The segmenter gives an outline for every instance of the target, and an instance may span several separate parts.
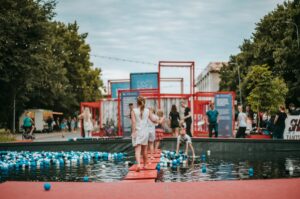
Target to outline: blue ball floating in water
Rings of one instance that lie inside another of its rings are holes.
[[[49,191],[51,188],[51,184],[49,183],[45,183],[44,186],[44,190]]]
[[[253,168],[249,168],[248,172],[249,174],[249,176],[253,176],[254,174],[254,169]]]
[[[89,180],[88,176],[84,176],[83,180],[84,182],[88,182]]]
[[[177,164],[177,160],[173,160],[172,163],[173,166],[176,166]]]

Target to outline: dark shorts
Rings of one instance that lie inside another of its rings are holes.
[[[179,128],[179,123],[177,122],[171,122],[171,127],[172,129]]]

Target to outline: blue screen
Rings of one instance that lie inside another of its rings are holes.
[[[158,73],[131,73],[130,76],[130,85],[131,89],[157,89],[158,87]]]
[[[130,89],[130,83],[128,82],[120,82],[116,83],[111,83],[111,92],[112,98],[118,98],[118,90],[126,90]]]
[[[218,128],[219,136],[224,137],[232,137],[233,130],[232,127],[232,103],[232,95],[230,94],[219,94],[215,95],[215,109],[219,112],[219,116],[220,122],[219,120]]]

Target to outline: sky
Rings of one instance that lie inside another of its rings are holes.
[[[131,72],[158,72],[158,61],[195,61],[196,78],[209,62],[218,61],[228,61],[230,55],[237,54],[244,39],[250,38],[255,29],[255,24],[265,15],[276,8],[276,4],[281,4],[284,0],[151,0],[58,0],[57,3],[55,20],[70,23],[77,21],[80,33],[88,33],[87,42],[91,48],[91,60],[95,66],[102,69],[102,78],[106,86],[109,79],[128,79]],[[161,75],[163,77],[184,77],[185,92],[189,91],[189,72],[186,68],[179,69],[163,69]],[[178,83],[164,83],[162,90],[175,93],[180,90]],[[150,63],[144,64],[106,59],[98,56],[112,57]]]

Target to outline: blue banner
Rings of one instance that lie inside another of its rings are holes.
[[[219,112],[219,116],[218,133],[220,137],[232,137],[233,133],[232,124],[233,119],[232,110],[233,110],[232,103],[232,95],[230,94],[216,94],[215,97],[215,109]]]
[[[130,76],[130,88],[133,89],[158,89],[158,73],[131,73]]]
[[[131,119],[129,105],[131,102],[133,105],[133,107],[137,107],[137,97],[139,96],[139,92],[133,92],[127,91],[129,92],[122,92],[121,95],[121,119],[122,123],[123,135],[125,137],[129,137],[131,134]]]
[[[130,88],[130,82],[113,82],[115,83],[111,83],[111,92],[112,98],[118,98],[118,90],[129,90]]]

